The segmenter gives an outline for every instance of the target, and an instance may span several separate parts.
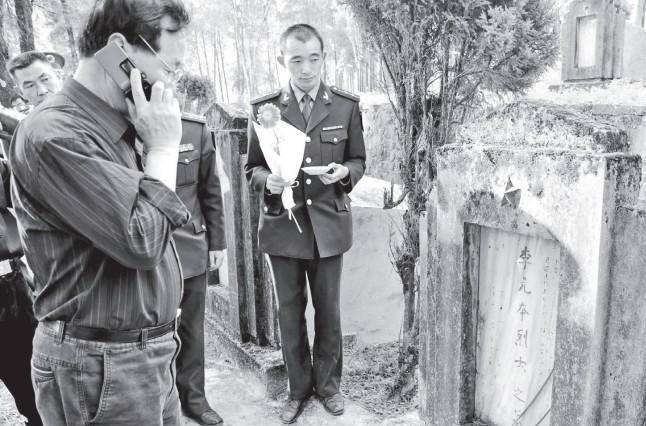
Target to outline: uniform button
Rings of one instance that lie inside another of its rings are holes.
[[[333,141],[336,142],[338,141],[338,138],[334,137],[336,138],[333,138]]]
[[[311,142],[311,139],[308,135],[305,139],[306,144],[307,143]]]
[[[206,225],[202,224],[201,226],[202,230],[206,230]]]
[[[306,202],[307,205],[312,205],[312,201],[311,199],[307,199]]]
[[[310,157],[307,157],[305,160],[306,163],[309,164],[310,164],[312,160],[311,159]]]
[[[264,212],[268,212],[268,207],[264,206],[266,207],[263,208]]]
[[[185,159],[184,160],[185,163],[189,163],[189,159],[187,158]]]
[[[311,179],[307,178],[309,179],[306,179],[306,184],[309,185],[311,184]]]

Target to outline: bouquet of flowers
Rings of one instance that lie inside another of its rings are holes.
[[[259,108],[257,117],[258,123],[253,122],[254,129],[258,137],[260,147],[271,172],[288,182],[293,182],[290,186],[285,187],[281,195],[281,199],[284,207],[288,212],[289,219],[294,221],[299,233],[303,233],[292,211],[295,205],[292,188],[298,186],[297,178],[302,162],[305,146],[306,134],[282,120],[280,110],[274,104],[265,104]]]

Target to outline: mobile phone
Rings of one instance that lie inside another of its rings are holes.
[[[127,55],[124,49],[120,47],[115,41],[105,44],[107,45],[95,53],[94,56],[107,73],[119,87],[127,98],[133,101],[132,90],[130,80],[130,74],[133,69],[137,68],[136,64]],[[146,76],[142,71],[141,78],[143,91],[147,100],[150,100],[152,87],[151,83],[147,80]]]

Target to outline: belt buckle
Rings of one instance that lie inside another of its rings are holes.
[[[11,264],[11,259],[6,259],[8,260],[4,260],[0,261],[0,276],[3,276],[9,274],[13,271]]]

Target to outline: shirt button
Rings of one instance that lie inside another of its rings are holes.
[[[310,157],[307,157],[305,160],[306,163],[309,164],[310,164],[312,160],[311,159]]]
[[[264,212],[268,212],[268,207],[264,206],[266,207],[263,208]]]
[[[202,224],[201,226],[202,230],[206,230],[206,225]]]
[[[311,142],[311,139],[308,135],[305,139],[306,144],[307,143]]]
[[[185,163],[189,163],[189,159],[187,158],[185,159],[184,160]]]
[[[311,199],[307,199],[306,202],[307,205],[312,205],[312,203]]]
[[[306,184],[309,185],[311,184],[311,179],[307,178],[309,179],[306,179]]]
[[[333,141],[336,142],[338,141],[338,138],[334,137],[336,138],[333,138]]]

